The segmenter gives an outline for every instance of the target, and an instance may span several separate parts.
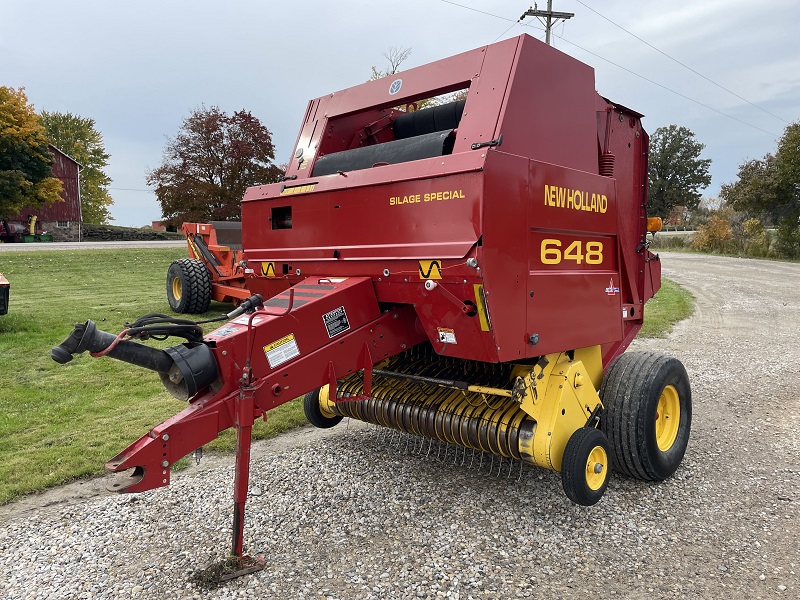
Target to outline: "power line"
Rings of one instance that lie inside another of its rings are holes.
[[[554,34],[562,40],[575,47],[640,78],[659,87],[712,111],[767,134],[778,138],[778,135],[754,125],[692,98],[670,88],[635,72],[623,66],[618,64],[572,42],[561,36]]]
[[[607,21],[669,59],[709,82],[739,99],[771,116],[787,124],[790,122],[777,115],[746,99],[735,92],[718,83],[677,59],[671,56],[607,17],[580,0],[574,0]]]
[[[618,64],[595,53],[557,34],[553,34],[565,42],[631,74],[698,105],[752,128],[777,138],[778,135],[754,125],[740,119],[685,95]],[[450,0],[439,0],[442,2],[499,19],[516,23],[513,19],[490,13],[457,3]],[[523,26],[544,31],[543,30],[530,24],[522,24]]]
[[[496,42],[501,38],[504,36],[512,29],[524,18],[524,16],[517,22],[515,22],[502,33],[495,38],[492,43]]]
[[[479,13],[496,18],[507,21],[511,21],[516,24],[518,21],[497,15],[467,6],[453,2],[449,0],[440,0],[441,2],[452,5]]]
[[[126,188],[122,188],[110,187],[107,189],[111,190],[120,191],[129,191],[144,192],[155,193],[155,191],[151,189],[144,189]]]

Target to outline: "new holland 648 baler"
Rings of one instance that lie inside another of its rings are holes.
[[[308,105],[284,182],[250,188],[242,201],[242,246],[251,297],[230,314],[231,320],[205,336],[197,323],[148,315],[117,336],[96,330],[89,320],[52,352],[60,363],[83,351],[112,356],[158,371],[167,388],[190,403],[182,412],[157,426],[108,463],[111,472],[133,471],[117,491],[140,492],[169,484],[171,464],[233,426],[238,430],[232,552],[241,556],[252,424],[269,410],[305,393],[305,410],[313,425],[331,427],[345,416],[559,471],[566,494],[577,503],[591,505],[603,496],[611,469],[644,480],[663,480],[680,464],[690,435],[691,395],[686,371],[676,359],[650,352],[622,354],[642,326],[644,304],[660,287],[660,261],[647,248],[646,192],[648,139],[637,113],[596,94],[593,69],[525,35],[312,100]],[[413,112],[397,107],[466,89],[463,100]],[[183,336],[186,342],[161,351],[132,340],[165,333]]]

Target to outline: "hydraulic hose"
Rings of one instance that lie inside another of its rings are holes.
[[[161,373],[167,373],[175,362],[165,351],[147,346],[140,343],[124,340],[117,341],[117,337],[113,334],[97,329],[94,321],[88,320],[85,324],[76,323],[75,327],[67,339],[52,349],[51,356],[57,363],[64,364],[72,360],[74,354],[79,354],[87,351],[95,353],[104,351],[110,346],[116,342],[115,346],[105,354],[108,356],[138,366]]]

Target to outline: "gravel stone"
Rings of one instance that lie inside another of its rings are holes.
[[[209,456],[174,476],[172,486],[138,495],[101,495],[96,490],[104,480],[76,484],[0,508],[0,597],[12,600],[34,598],[324,598],[328,599],[451,598],[463,600],[521,598],[763,598],[800,596],[797,568],[800,521],[798,517],[800,390],[797,344],[800,339],[800,264],[679,254],[663,256],[664,275],[686,285],[697,297],[697,312],[665,340],[637,340],[635,348],[661,350],[682,359],[690,374],[695,406],[690,444],[682,466],[671,479],[656,485],[613,476],[603,500],[592,508],[573,505],[563,494],[558,474],[477,455],[360,423],[345,422],[330,431],[304,429],[254,446],[245,528],[246,553],[265,557],[266,569],[208,591],[191,583],[192,572],[224,559],[229,551],[233,478],[232,457]]]

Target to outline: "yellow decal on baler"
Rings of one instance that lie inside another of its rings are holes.
[[[484,289],[483,284],[474,284],[474,291],[480,326],[482,331],[490,331],[491,327],[488,310],[486,304]]]
[[[605,195],[582,190],[578,190],[565,187],[544,185],[544,204],[547,206],[599,213],[606,213],[608,206],[608,199]]]
[[[562,250],[562,246],[566,243],[558,239],[543,239],[541,243],[540,252],[541,263],[550,265],[559,264],[563,261],[572,261],[579,265],[584,262],[588,265],[599,265],[603,263],[603,243],[598,241],[588,241],[585,245],[585,249],[581,240],[577,240],[573,241]]]
[[[261,262],[261,274],[266,277],[277,277],[275,270],[274,262]]]
[[[419,263],[419,275],[420,279],[433,279],[438,280],[442,279],[441,262],[440,260],[421,260]]]
[[[410,205],[438,201],[442,201],[454,199],[463,199],[466,197],[462,189],[456,190],[446,190],[421,194],[414,194],[399,196],[401,195],[389,197],[389,202],[390,206]]]
[[[311,184],[300,185],[294,186],[287,186],[282,189],[280,193],[281,196],[297,194],[303,193],[307,193],[313,191],[317,184],[316,182]]]

